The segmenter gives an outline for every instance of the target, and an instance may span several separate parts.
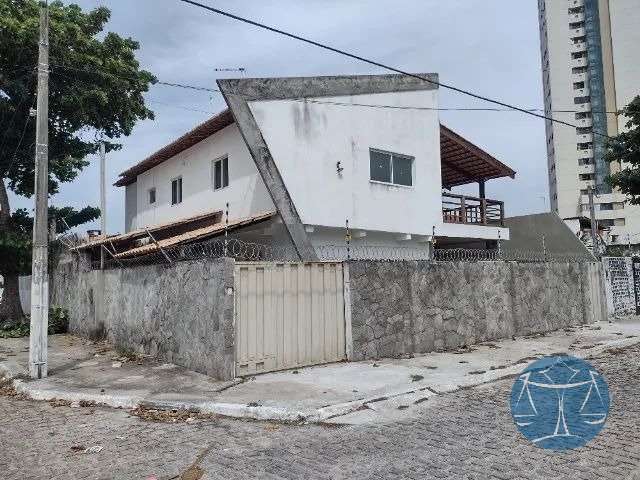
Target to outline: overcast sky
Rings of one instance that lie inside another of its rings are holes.
[[[439,73],[442,82],[529,108],[542,108],[542,93],[536,0],[201,0],[205,3],[410,71]],[[215,78],[234,77],[239,74],[215,72],[216,68],[246,68],[246,77],[388,73],[365,64],[207,12],[175,0],[76,0],[86,10],[103,4],[113,11],[108,29],[141,42],[138,57],[142,66],[164,81],[215,87]],[[505,201],[508,215],[539,212],[548,208],[544,121],[515,112],[441,112],[441,121],[518,171],[515,179],[492,180],[487,185],[487,197]],[[111,185],[119,173],[209,117],[208,113],[192,111],[217,112],[225,107],[220,95],[155,85],[146,97],[157,119],[138,124],[130,137],[122,139],[123,149],[108,156],[108,180]],[[71,184],[65,184],[52,200],[54,205],[99,205],[97,158],[92,158],[92,164]],[[110,234],[124,230],[124,190],[111,186],[108,192],[108,227]],[[441,88],[440,101],[442,107],[467,107],[490,106]],[[16,199],[12,207],[32,207],[32,200]]]

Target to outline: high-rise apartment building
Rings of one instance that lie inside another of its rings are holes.
[[[595,188],[596,217],[599,226],[609,228],[608,244],[640,243],[640,207],[625,203],[625,195],[612,191],[604,180],[610,172],[615,172],[621,166],[604,161],[606,138],[596,132],[614,135],[625,128],[626,119],[615,114],[640,93],[640,0],[539,0],[539,14],[545,111],[548,116],[574,124],[575,128],[548,121],[546,125],[547,155],[551,207],[563,218],[589,215],[587,190],[589,186]]]

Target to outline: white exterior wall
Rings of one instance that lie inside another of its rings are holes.
[[[216,210],[224,210],[226,202],[230,203],[229,219],[243,218],[260,213],[275,210],[273,203],[259,174],[236,125],[233,124],[172,158],[138,176],[136,191],[136,215],[132,223],[138,229]],[[226,188],[213,191],[212,161],[228,154],[229,184]],[[171,181],[182,175],[183,202],[176,205],[171,205]],[[148,190],[156,187],[156,204],[149,204]],[[127,201],[127,209],[135,203]]]
[[[443,231],[440,158],[440,129],[437,111],[420,110],[382,109],[354,106],[334,105],[320,102],[354,103],[376,105],[438,107],[437,90],[319,98],[306,102],[295,100],[251,101],[250,107],[274,159],[303,223],[307,225],[344,229],[347,219],[352,230],[412,235],[412,240],[421,241],[431,235],[434,227],[438,234]],[[409,187],[377,183],[370,180],[370,148],[414,157],[413,168],[413,186]],[[471,237],[472,228],[461,227],[462,237]],[[485,229],[495,232],[488,238],[498,238],[494,229]],[[337,172],[337,162],[341,163],[342,173]],[[314,232],[310,233],[311,241],[315,243]]]

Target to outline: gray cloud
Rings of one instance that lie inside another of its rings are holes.
[[[537,12],[535,0],[359,0],[202,0],[206,3],[408,70],[439,73],[441,81],[527,107],[539,107],[542,103]],[[139,59],[142,65],[163,80],[213,87],[217,78],[238,75],[214,72],[214,68],[245,67],[247,76],[287,76],[368,73],[385,73],[379,69],[209,13],[174,0],[76,0],[85,10],[104,3],[113,13],[108,29],[140,41]],[[514,168],[518,173],[517,178],[488,182],[488,195],[505,201],[508,214],[542,211],[547,193],[544,122],[518,113],[466,112],[441,112],[443,122]],[[148,93],[149,105],[156,113],[156,120],[140,123],[129,138],[122,139],[123,149],[108,156],[108,179],[116,181],[117,174],[207,118],[208,114],[182,110],[179,106],[215,112],[225,107],[220,95],[173,88],[157,85]],[[65,185],[51,203],[58,205],[98,204],[98,171],[96,161],[73,184]],[[124,222],[124,192],[113,187],[108,194],[108,225],[111,232],[122,231]],[[441,106],[487,106],[483,103],[442,89]],[[15,199],[14,206],[32,207],[31,200]]]

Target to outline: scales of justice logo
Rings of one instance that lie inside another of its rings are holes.
[[[570,356],[553,356],[543,358],[532,363],[515,379],[511,394],[511,413],[519,431],[537,447],[554,450],[567,450],[581,447],[596,436],[604,426],[608,416],[610,401],[608,386],[601,374],[589,362]]]

